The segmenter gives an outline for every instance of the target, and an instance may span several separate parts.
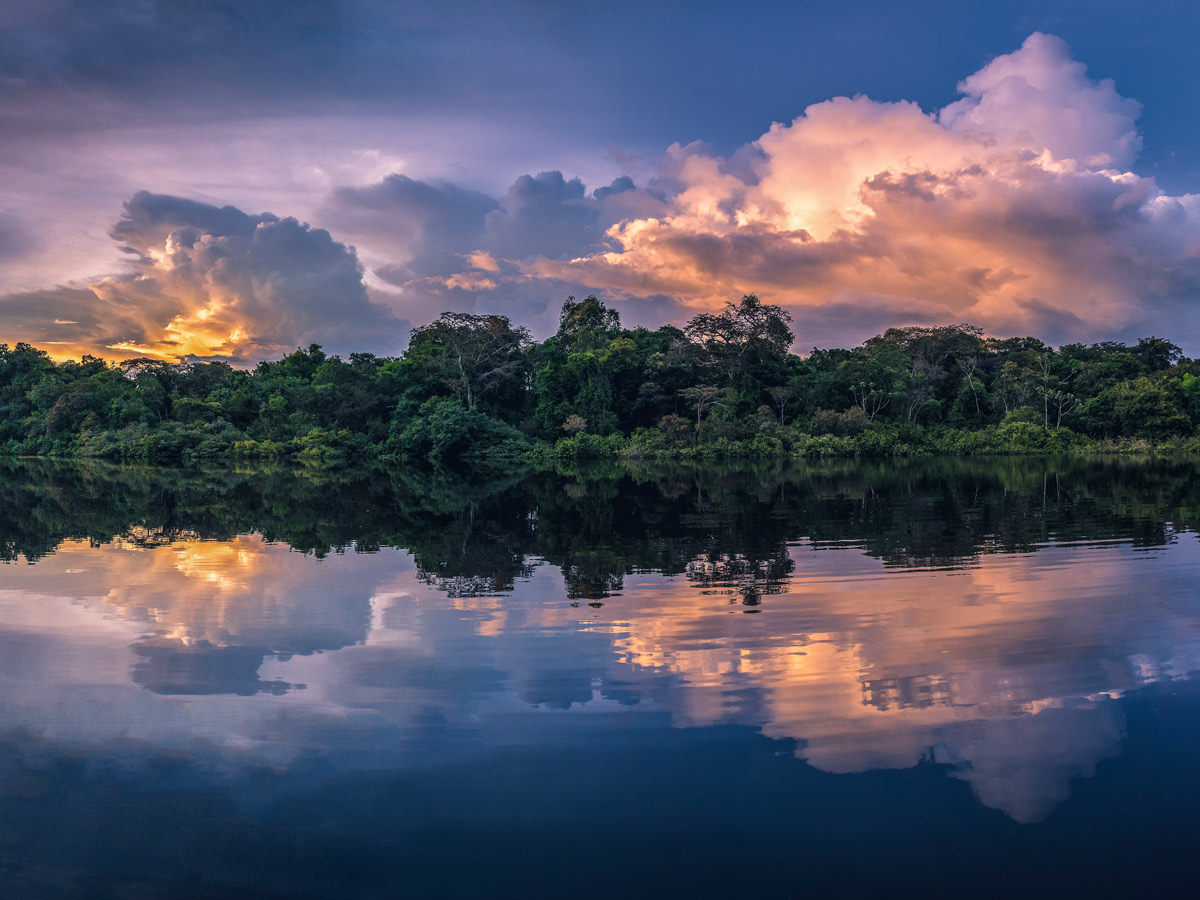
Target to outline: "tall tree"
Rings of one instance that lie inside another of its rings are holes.
[[[717,314],[701,313],[687,323],[685,333],[700,352],[702,364],[717,368],[731,384],[742,374],[765,375],[764,369],[777,366],[782,371],[788,350],[794,339],[789,326],[791,315],[780,307],[762,303],[756,295],[744,295],[737,304],[728,301],[723,311]]]
[[[446,312],[431,324],[413,330],[407,356],[422,359],[438,369],[444,382],[464,403],[468,411],[474,410],[481,398],[523,379],[527,366],[523,351],[531,342],[530,333],[523,327],[514,327],[506,316]]]
[[[556,336],[564,349],[569,352],[576,348],[576,344],[594,345],[616,336],[621,328],[619,312],[607,307],[594,295],[589,295],[581,301],[576,301],[575,296],[569,296],[562,306],[560,317],[560,323]]]

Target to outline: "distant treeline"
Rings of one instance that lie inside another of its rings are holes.
[[[127,461],[193,464],[267,458],[330,467],[370,460],[418,460],[455,468],[506,466],[519,462],[626,456],[728,457],[1017,453],[1137,449],[1200,450],[1200,361],[1185,359],[1179,347],[1161,338],[1050,347],[1034,337],[992,339],[971,325],[891,328],[855,349],[814,350],[807,358],[792,354],[788,313],[749,294],[719,313],[698,314],[683,327],[622,329],[617,312],[594,297],[566,300],[556,335],[539,344],[505,317],[448,313],[413,332],[408,351],[394,359],[365,354],[331,358],[316,344],[245,372],[222,362],[169,363],[141,357],[114,364],[92,357],[57,364],[29,344],[0,345],[0,454],[101,457]]]

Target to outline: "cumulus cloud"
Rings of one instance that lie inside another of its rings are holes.
[[[524,323],[556,322],[558,306],[569,293],[586,290],[586,286],[571,278],[541,277],[529,267],[546,260],[565,262],[610,248],[607,230],[630,217],[659,214],[667,209],[661,197],[639,188],[625,175],[589,193],[582,181],[552,170],[516,178],[503,197],[495,198],[445,182],[419,180],[395,173],[371,185],[335,189],[319,215],[324,223],[365,249],[364,256],[377,280],[400,293],[393,303],[415,320],[430,320],[443,310],[468,311],[481,308],[506,314]],[[662,318],[656,312],[647,316],[645,324],[657,324]]]
[[[1152,179],[1128,171],[1142,142],[1134,124],[1141,105],[1120,96],[1111,80],[1093,81],[1062,40],[1035,32],[1017,51],[997,58],[959,84],[963,98],[934,113],[912,103],[841,97],[810,106],[790,124],[775,124],[758,140],[727,158],[700,144],[671,146],[654,177],[640,189],[627,176],[588,194],[583,184],[553,171],[518,179],[494,209],[473,212],[470,227],[437,233],[450,239],[434,248],[422,240],[408,241],[405,267],[379,268],[380,275],[423,302],[510,303],[518,287],[554,285],[601,292],[632,310],[649,303],[679,319],[750,292],[791,309],[803,344],[856,343],[890,325],[970,320],[995,333],[1035,333],[1051,340],[1096,339],[1150,328],[1184,337],[1163,314],[1200,289],[1200,196],[1167,196]],[[443,186],[444,203],[453,208],[453,195]],[[365,190],[382,193],[388,182]]]
[[[1019,50],[996,59],[957,85],[964,98],[942,109],[938,120],[951,130],[1037,151],[1047,149],[1058,159],[1076,159],[1089,166],[1129,165],[1136,156],[1143,143],[1134,123],[1142,108],[1139,102],[1119,96],[1112,79],[1090,80],[1082,63],[1072,60],[1067,45],[1058,37],[1037,33],[1030,36]]]
[[[913,104],[841,98],[814,105],[789,125],[776,124],[755,143],[760,153],[753,181],[732,173],[721,158],[676,146],[667,155],[680,187],[664,216],[626,220],[608,230],[618,248],[565,262],[539,261],[530,268],[542,275],[572,279],[625,296],[662,291],[708,307],[750,290],[793,309],[799,325],[828,318],[831,304],[847,313],[840,334],[825,333],[831,339],[862,339],[884,323],[972,320],[996,332],[1037,331],[1053,339],[1086,338],[1140,325],[1150,299],[1195,291],[1200,285],[1200,207],[1195,196],[1167,197],[1151,180],[1118,168],[1132,159],[1140,143],[1133,124],[1139,105],[1118,96],[1111,82],[1092,82],[1059,39],[1034,33],[1017,52],[999,58],[959,85],[967,96],[933,116]]]
[[[932,112],[914,103],[840,97],[818,103],[727,156],[700,142],[669,147],[651,177],[623,175],[594,189],[556,169],[519,176],[502,195],[398,173],[364,185],[331,189],[314,218],[358,251],[292,219],[247,216],[239,210],[138,195],[115,233],[135,257],[135,276],[106,279],[58,292],[52,315],[37,316],[47,293],[7,297],[4,317],[40,339],[75,346],[65,331],[93,327],[107,343],[161,352],[262,355],[309,340],[395,346],[399,315],[425,323],[444,310],[502,312],[541,334],[552,332],[563,297],[597,292],[618,306],[627,325],[678,322],[751,291],[791,311],[801,346],[853,345],[892,325],[970,321],[995,334],[1033,333],[1054,343],[1167,334],[1193,352],[1200,338],[1192,304],[1200,288],[1200,195],[1170,195],[1132,169],[1142,141],[1135,125],[1141,105],[1119,95],[1112,81],[1092,79],[1059,38],[1037,33],[960,82],[961,99]]]
[[[125,213],[111,233],[133,259],[131,273],[97,279],[86,285],[5,297],[4,310],[10,334],[65,355],[88,352],[107,357],[148,355],[166,359],[221,358],[248,364],[316,341],[336,353],[363,350],[396,352],[407,334],[408,324],[369,298],[354,250],[333,240],[327,231],[272,214],[249,215],[232,206],[218,207],[177,197],[140,192],[125,204]]]
[[[596,239],[595,227],[598,220],[598,210],[585,202],[585,187],[579,179],[566,179],[559,171],[548,171],[535,176],[523,175],[512,184],[504,200],[503,207],[488,214],[486,221],[489,244],[503,256],[519,259],[532,251],[540,256],[555,258],[588,245]]]
[[[363,187],[337,189],[323,217],[353,237],[366,237],[393,262],[380,268],[380,276],[389,283],[401,284],[414,278],[452,274],[462,269],[462,249],[481,245],[487,215],[499,207],[498,202],[482,193],[461,188],[449,183],[423,182],[401,174],[392,174],[375,184]]]

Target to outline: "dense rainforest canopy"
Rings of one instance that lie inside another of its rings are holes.
[[[355,353],[344,359],[328,356],[316,344],[246,372],[219,361],[170,363],[141,357],[114,364],[92,357],[57,363],[29,344],[0,345],[0,454],[104,457],[129,461],[191,464],[249,459],[285,459],[324,467],[374,459],[420,460],[463,469],[529,460],[617,456],[734,456],[1042,452],[1079,448],[1200,447],[1200,361],[1187,360],[1177,346],[1159,337],[1053,348],[1033,337],[996,339],[969,325],[891,328],[854,349],[813,350],[806,358],[792,353],[788,313],[749,294],[718,313],[702,313],[680,327],[622,329],[618,314],[595,297],[565,301],[557,333],[540,344],[504,316],[449,313],[413,332],[407,352],[395,359]]]

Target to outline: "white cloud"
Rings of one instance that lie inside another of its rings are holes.
[[[776,124],[755,143],[748,174],[700,147],[671,147],[663,166],[674,192],[664,213],[620,221],[607,232],[616,247],[568,261],[540,260],[526,265],[526,271],[630,297],[666,294],[695,307],[713,306],[751,290],[794,311],[802,344],[806,320],[824,318],[823,306],[836,301],[846,312],[845,327],[828,339],[852,343],[870,335],[885,308],[895,324],[928,321],[933,310],[950,320],[976,322],[993,331],[1039,331],[1052,340],[1094,338],[1136,327],[1168,328],[1151,315],[1159,298],[1186,296],[1200,287],[1200,219],[1195,196],[1169,197],[1151,179],[1114,167],[1130,163],[1141,142],[1133,123],[1140,105],[1117,94],[1111,81],[1093,82],[1059,39],[1035,33],[1017,52],[997,58],[959,86],[967,96],[934,115],[909,102],[880,103],[865,97],[838,98],[811,106],[790,124]]]

